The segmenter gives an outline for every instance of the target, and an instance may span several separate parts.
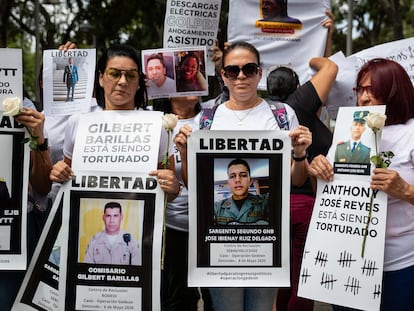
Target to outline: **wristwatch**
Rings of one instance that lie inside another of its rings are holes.
[[[47,151],[48,149],[48,140],[49,139],[45,138],[43,143],[38,145],[37,146],[37,150],[42,151]]]

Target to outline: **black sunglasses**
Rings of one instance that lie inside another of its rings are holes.
[[[236,65],[230,65],[226,66],[223,68],[224,74],[225,77],[231,80],[236,80],[239,74],[241,70],[242,71],[244,75],[248,78],[252,77],[258,74],[258,69],[259,71],[260,66],[255,63],[248,63],[240,67]]]

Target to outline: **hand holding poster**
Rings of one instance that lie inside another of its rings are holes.
[[[79,112],[88,112],[91,105],[94,80],[95,62],[95,57],[96,53],[95,49],[82,49],[74,50],[48,50],[44,51],[43,84],[43,93],[44,111],[46,115],[62,116],[69,115]]]
[[[370,189],[370,183],[371,173],[374,168],[370,163],[370,156],[375,155],[375,135],[366,125],[365,118],[369,112],[385,112],[385,106],[365,106],[363,107],[343,107],[339,109],[336,127],[331,148],[328,155],[334,169],[334,179],[331,183],[318,180],[317,195],[303,255],[298,294],[300,296],[330,303],[369,310],[378,310],[381,300],[385,229],[387,202],[387,195],[383,192]],[[364,256],[361,255],[364,236],[367,236]],[[346,127],[350,131],[343,131]]]
[[[197,131],[191,134],[189,142],[189,205],[197,208],[189,210],[189,229],[190,235],[189,248],[189,286],[242,287],[267,286],[289,286],[289,199],[290,140],[286,131]],[[236,207],[235,200],[240,197],[246,197],[242,206]],[[242,179],[246,182],[238,186],[232,181]]]

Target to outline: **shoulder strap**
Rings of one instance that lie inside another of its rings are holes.
[[[215,101],[214,105],[212,107],[208,108],[203,108],[201,111],[201,115],[199,121],[199,129],[202,130],[210,130],[213,121],[214,115],[218,107],[222,102],[221,103],[221,98],[222,97],[218,96]]]
[[[287,130],[291,129],[290,128],[286,108],[284,103],[279,101],[270,99],[271,98],[267,98],[265,99],[272,111],[275,118],[280,129]]]

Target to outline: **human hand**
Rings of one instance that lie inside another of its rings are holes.
[[[334,175],[333,168],[331,164],[326,157],[322,155],[317,155],[308,166],[308,171],[309,175],[326,181],[332,181]]]
[[[74,175],[72,170],[71,169],[71,168],[66,162],[62,161],[58,161],[58,162],[54,164],[52,169],[49,175],[50,180],[54,182],[60,182],[58,183],[64,182],[71,179]]]
[[[375,190],[380,190],[396,198],[405,199],[405,194],[409,191],[410,185],[401,177],[397,171],[383,168],[375,168],[372,175],[371,184],[371,188]]]
[[[294,150],[294,153],[296,157],[302,157],[306,155],[306,151],[309,146],[311,145],[312,141],[312,134],[308,128],[304,126],[300,125],[292,131],[289,132],[289,136],[291,137],[292,142],[292,146]]]
[[[66,43],[59,46],[58,48],[59,50],[63,50],[65,51],[71,49],[77,49],[77,47],[76,43],[69,41],[66,42]]]
[[[44,144],[44,126],[45,116],[41,113],[34,109],[28,108],[23,108],[19,114],[15,117],[16,121],[23,125],[29,130],[32,137],[37,137],[35,141],[39,144]]]

